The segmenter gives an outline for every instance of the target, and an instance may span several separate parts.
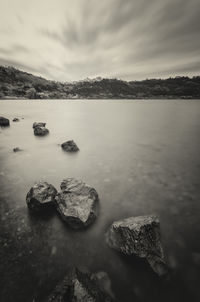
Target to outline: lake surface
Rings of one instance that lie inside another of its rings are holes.
[[[24,302],[41,301],[64,275],[70,265],[87,266],[92,272],[107,271],[112,281],[112,288],[118,302],[145,301],[175,301],[200,301],[199,285],[200,275],[200,185],[200,102],[191,100],[158,100],[114,101],[92,100],[88,101],[40,100],[0,101],[0,115],[11,119],[10,128],[0,128],[0,267],[1,271],[0,284],[0,302]],[[58,215],[54,214],[43,217],[29,213],[26,204],[26,194],[34,183],[41,180],[51,183],[59,190],[60,181],[68,177],[81,179],[97,189],[100,199],[100,215],[94,224],[82,231],[74,231],[62,222]],[[104,234],[113,221],[123,218],[156,213],[160,219],[163,245],[171,271],[169,280],[160,280],[143,260],[132,257],[123,256],[109,248],[105,242]],[[34,137],[32,123],[46,121],[50,134],[45,137]],[[73,138],[81,150],[75,154],[64,153],[59,144]],[[11,150],[15,147],[20,147],[24,151],[15,153]],[[20,118],[20,122],[11,122],[14,117]]]

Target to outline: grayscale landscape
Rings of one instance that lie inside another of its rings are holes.
[[[122,0],[57,0],[30,1],[24,0],[0,0],[0,216],[0,302],[184,302],[200,300],[199,284],[200,276],[200,207],[199,203],[200,197],[200,57],[199,22],[200,0]]]

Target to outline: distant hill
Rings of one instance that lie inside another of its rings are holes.
[[[82,81],[68,83],[64,83],[46,80],[46,79],[15,69],[17,68],[0,66],[0,98],[3,99],[15,98],[46,99],[72,99],[70,98],[85,99],[145,99],[166,98],[170,99],[177,98],[191,99],[193,98],[200,99],[200,76],[196,76],[191,78],[187,77],[179,77],[164,79],[149,79],[141,81],[124,81],[116,79],[106,79],[99,77],[92,79],[88,78]]]

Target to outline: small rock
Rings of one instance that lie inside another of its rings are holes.
[[[56,199],[57,209],[61,216],[63,220],[69,224],[73,228],[80,228],[85,227],[92,223],[96,219],[97,215],[97,208],[99,199],[96,190],[83,182],[72,178],[67,179],[62,181],[61,186],[61,192],[57,194]]]
[[[33,124],[33,128],[40,127],[45,127],[46,125],[46,123],[40,122],[34,122]]]
[[[164,255],[163,250],[161,243],[160,229],[160,225],[158,217],[154,216],[139,216],[137,217],[132,217],[122,220],[114,222],[111,226],[106,235],[106,239],[109,246],[114,249],[119,251],[127,255],[135,255],[142,258],[146,258],[153,270],[160,276],[167,274],[167,268]]]
[[[27,204],[29,208],[29,209],[39,211],[45,209],[46,209],[55,205],[55,197],[57,193],[57,191],[52,185],[47,183],[48,182],[39,182],[34,185],[27,194],[26,199]]]
[[[10,123],[9,119],[2,117],[0,117],[0,126],[4,126],[3,127],[11,125],[10,124]]]
[[[14,122],[19,122],[19,119],[18,118],[14,118],[13,121]]]
[[[43,136],[48,134],[49,132],[50,131],[46,128],[44,127],[40,127],[38,126],[34,128],[34,135],[39,136]]]
[[[13,147],[13,152],[18,152],[23,150],[17,147],[15,147],[14,149]]]
[[[68,140],[70,141],[66,141],[66,142],[61,144],[61,146],[64,151],[71,152],[75,152],[79,151],[79,149],[75,142],[72,140]]]
[[[75,268],[70,270],[70,271],[65,277],[61,283],[57,285],[55,289],[49,297],[44,301],[51,302],[71,301],[82,302],[109,302],[113,301],[112,297],[99,285],[98,281],[93,279],[91,274],[89,271],[85,271]]]

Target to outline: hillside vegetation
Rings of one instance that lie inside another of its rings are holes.
[[[193,98],[200,99],[200,76],[196,76],[191,78],[185,76],[165,79],[149,79],[141,81],[124,81],[116,79],[107,79],[97,78],[92,80],[88,79],[81,81],[69,83],[64,83],[46,80],[46,79],[15,69],[17,68],[0,66],[0,99],[17,98],[44,99],[69,99],[73,98],[102,99],[139,99],[148,98],[152,99],[159,98],[182,98],[191,99]]]

